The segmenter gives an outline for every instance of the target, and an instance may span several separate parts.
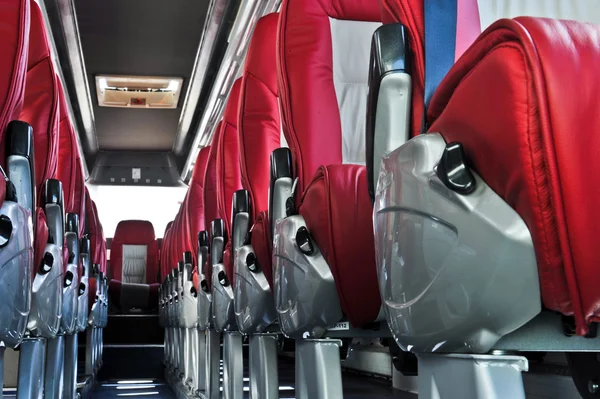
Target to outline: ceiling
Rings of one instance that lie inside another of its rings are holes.
[[[99,150],[140,151],[171,151],[176,137],[183,102],[189,83],[209,4],[209,0],[179,0],[175,2],[160,0],[105,0],[101,1],[75,0],[77,20],[95,121],[95,128]],[[177,109],[135,109],[99,107],[96,95],[95,77],[99,74],[180,77],[185,79]]]

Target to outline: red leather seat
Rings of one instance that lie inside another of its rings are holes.
[[[160,250],[160,260],[161,280],[165,278],[172,268],[170,264],[168,255],[169,253],[169,249],[171,238],[171,231],[173,224],[173,220],[167,224],[165,231],[163,235],[162,244]]]
[[[600,121],[594,114],[599,99],[592,93],[599,82],[594,66],[600,59],[598,38],[600,31],[595,25],[565,21],[525,18],[502,20],[492,25],[460,59],[443,81],[433,98],[428,113],[432,131],[441,132],[446,140],[462,142],[471,166],[524,220],[532,235],[538,265],[542,298],[546,308],[576,317],[577,334],[586,335],[591,322],[600,321],[598,306],[600,295],[596,288],[600,280],[600,274],[595,266],[596,245],[593,239],[600,231],[593,215],[597,197],[589,184],[589,172],[597,170],[600,160],[596,155],[600,142],[596,135],[586,135],[585,140],[573,140],[572,131],[593,131]],[[485,93],[476,86],[481,81],[488,81]],[[464,109],[464,103],[470,104],[468,115]],[[494,92],[493,103],[489,95],[490,91]]]
[[[48,239],[48,231],[45,215],[41,207],[44,190],[44,185],[47,180],[56,176],[58,155],[59,98],[62,94],[50,54],[49,43],[45,30],[44,20],[38,5],[32,1],[31,8],[31,15],[28,63],[23,108],[18,119],[28,123],[32,126],[34,135],[35,161],[35,183],[37,195],[37,208],[34,213],[36,231],[34,235],[35,251],[35,257],[34,264],[40,264],[43,257]]]
[[[210,234],[210,229],[209,227],[213,220],[220,218],[221,216],[218,206],[217,183],[217,156],[218,144],[222,130],[221,128],[223,123],[222,121],[218,123],[213,136],[208,156],[204,182],[205,181],[204,190],[205,221],[207,230]],[[206,272],[206,281],[209,288],[211,287],[212,281],[211,275],[212,271],[210,255],[210,250],[207,262],[204,268]]]
[[[216,178],[217,186],[217,206],[220,217],[224,220],[225,226],[225,234],[231,236],[232,199],[234,193],[242,188],[237,126],[238,128],[239,103],[241,83],[239,78],[233,85],[225,109],[221,126],[221,132],[217,146]],[[231,253],[231,240],[228,241],[224,256],[224,264],[227,275],[231,282],[233,279],[233,261]]]
[[[112,241],[110,266],[111,270],[111,278],[109,294],[113,304],[119,307],[121,311],[126,312],[133,308],[149,310],[155,309],[158,305],[159,254],[158,245],[153,226],[149,221],[135,220],[119,221]]]
[[[205,177],[210,150],[210,145],[201,149],[197,157],[192,174],[187,195],[188,200],[184,212],[184,216],[186,228],[186,249],[191,252],[194,260],[194,265],[198,265],[197,252],[197,238],[200,231],[206,230],[204,196]]]
[[[333,5],[319,0],[287,0],[282,3],[279,29],[278,78],[285,137],[293,156],[294,172],[298,179],[296,191],[296,209],[304,219],[307,229],[330,268],[342,311],[354,327],[361,327],[377,319],[381,304],[377,281],[373,241],[372,208],[367,189],[367,182],[364,164],[365,149],[364,138],[368,69],[372,34],[380,24],[379,4],[365,0],[341,0]],[[288,263],[281,269],[283,273],[292,273]],[[328,324],[340,320],[327,320],[316,324]],[[297,326],[299,336],[304,327]],[[318,331],[328,326],[318,325]],[[279,308],[281,318],[285,309]]]
[[[157,283],[158,277],[158,244],[152,224],[148,221],[136,220],[119,221],[114,235],[111,248],[111,278],[125,283],[144,284],[152,284]]]
[[[270,157],[272,152],[281,146],[281,120],[279,107],[276,60],[276,44],[279,13],[274,13],[261,18],[257,23],[249,47],[244,66],[240,99],[239,124],[238,128],[242,185],[249,193],[252,211],[251,220],[254,224],[251,238],[254,251],[270,285],[272,285],[271,259],[272,243],[268,213],[269,204],[270,166]]]

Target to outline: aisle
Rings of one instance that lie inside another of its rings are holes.
[[[100,384],[92,394],[90,399],[106,399],[125,398],[148,399],[175,399],[175,397],[170,389],[163,381],[149,379],[141,380],[112,380]]]

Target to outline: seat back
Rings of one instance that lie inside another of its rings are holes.
[[[2,2],[3,16],[3,23],[0,29],[0,33],[3,39],[0,47],[2,51],[4,61],[0,75],[0,102],[2,106],[0,114],[0,143],[5,143],[5,135],[9,121],[18,119],[22,109],[24,99],[25,81],[27,71],[30,36],[29,36],[31,5],[29,0],[21,0],[17,1],[5,0]],[[0,164],[5,168],[6,150],[5,145],[0,145]],[[0,199],[5,198],[3,193]]]
[[[111,260],[110,265],[112,273],[112,279],[121,281],[125,283],[150,284],[157,283],[158,279],[158,244],[152,224],[148,221],[136,220],[120,221],[116,229],[111,248]]]
[[[291,0],[283,2],[280,19],[278,60],[278,80],[282,109],[284,135],[293,155],[294,167],[298,180],[297,192],[302,193],[320,165],[351,163],[365,164],[365,142],[364,133],[370,48],[372,34],[381,24],[379,4],[368,0],[352,0],[336,1],[335,6],[323,0]]]
[[[239,155],[243,188],[249,191],[252,207],[252,220],[255,220],[259,213],[268,209],[270,177],[270,156],[275,149],[280,147],[281,129],[277,81],[276,54],[277,29],[279,17],[278,12],[262,17],[256,24],[246,57],[241,83],[238,125],[239,147]]]
[[[217,160],[216,164],[217,186],[217,199],[219,214],[225,223],[226,230],[226,234],[230,234],[231,230],[232,202],[233,195],[237,190],[241,189],[241,177],[237,126],[238,128],[239,103],[241,83],[239,78],[233,85],[227,101],[221,126],[221,132],[217,146]]]
[[[173,224],[173,220],[167,224],[165,231],[163,235],[162,243],[160,249],[160,262],[161,278],[164,279],[170,271],[171,267],[169,261],[169,249],[171,238],[171,231]]]
[[[210,145],[201,149],[197,157],[188,189],[186,206],[184,212],[184,216],[186,228],[186,250],[191,251],[193,257],[194,265],[198,266],[197,251],[197,237],[199,232],[207,229],[205,217],[204,194],[205,179],[210,151]]]
[[[206,231],[210,234],[210,224],[214,219],[222,218],[218,206],[217,183],[217,152],[219,139],[222,132],[221,126],[223,122],[221,121],[216,126],[209,152],[207,162],[204,181],[204,192],[203,194],[205,210],[205,218],[204,216]],[[200,265],[204,272],[208,286],[210,289],[212,279],[211,278],[211,271],[210,249],[205,265]]]

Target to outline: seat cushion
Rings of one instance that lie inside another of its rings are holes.
[[[543,303],[549,309],[576,316],[577,334],[587,334],[589,322],[600,320],[600,274],[597,264],[597,238],[600,233],[600,225],[594,215],[600,194],[594,175],[600,168],[600,136],[594,133],[600,124],[597,112],[600,102],[597,92],[600,82],[596,67],[600,61],[600,28],[596,25],[548,19],[519,18],[515,20],[500,20],[487,29],[451,70],[432,99],[429,112],[433,132],[440,132],[448,142],[457,141],[463,143],[469,163],[494,191],[519,213],[530,230],[536,251]]]
[[[335,281],[342,309],[353,326],[359,327],[376,320],[381,305],[376,273],[372,213],[372,207],[367,188],[366,167],[357,165],[333,165],[319,168],[315,176],[309,184],[302,198],[299,213],[304,217],[309,231],[329,265]]]
[[[203,147],[200,151],[197,157],[189,187],[187,196],[190,200],[186,203],[185,212],[186,235],[187,249],[192,252],[193,259],[195,267],[198,263],[197,254],[197,238],[200,231],[206,230],[204,198],[204,182],[209,155],[210,151],[210,147]]]
[[[108,290],[111,308],[121,312],[126,313],[133,309],[151,310],[152,311],[157,310],[158,306],[158,289],[161,285],[157,283],[151,284],[143,284],[125,283],[114,279],[110,281]]]

